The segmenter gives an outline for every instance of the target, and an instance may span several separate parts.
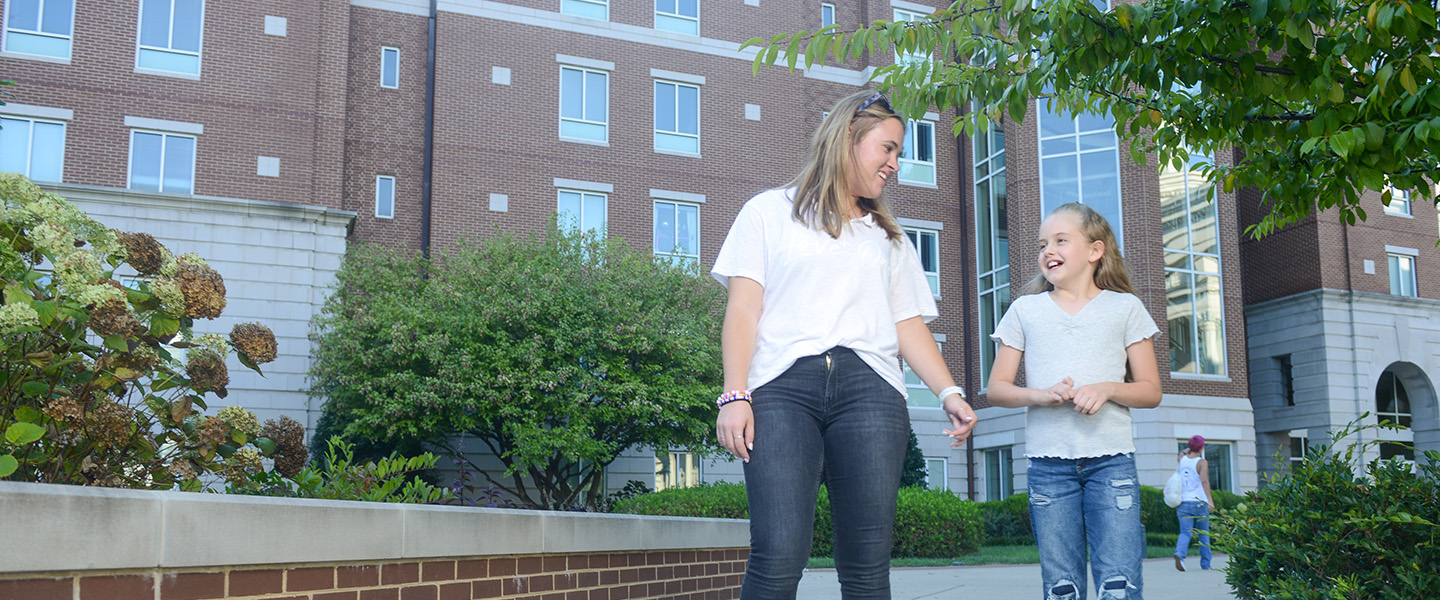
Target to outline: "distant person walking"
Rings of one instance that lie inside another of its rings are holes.
[[[1162,398],[1153,337],[1160,331],[1131,286],[1112,229],[1102,216],[1084,204],[1070,203],[1058,207],[1042,222],[1037,240],[1039,273],[1009,308],[991,337],[1000,343],[989,381],[989,401],[996,406],[1027,409],[1025,432],[1030,513],[1040,555],[1043,599],[1085,598],[1087,556],[1100,599],[1142,599],[1142,564],[1145,542],[1141,518],[1141,492],[1134,459],[1131,408],[1155,408]],[[1014,383],[1023,358],[1028,388]]]
[[[742,600],[793,599],[810,553],[817,494],[823,467],[834,525],[835,562],[843,599],[890,598],[889,565],[897,495],[910,429],[904,379],[897,355],[938,395],[954,429],[946,431],[959,446],[978,421],[953,379],[926,324],[937,316],[937,306],[916,254],[881,193],[897,170],[905,133],[904,122],[880,94],[866,91],[842,98],[817,130],[800,174],[785,188],[761,192],[742,206],[723,244],[711,274],[729,290],[722,334],[725,392],[718,401],[717,436],[721,446],[743,460],[750,517],[751,549],[741,592]]]
[[[1214,503],[1208,476],[1208,464],[1204,456],[1205,439],[1198,434],[1189,439],[1187,450],[1180,455],[1178,471],[1182,482],[1182,503],[1176,509],[1179,526],[1179,534],[1174,557],[1176,570],[1186,571],[1184,563],[1193,532],[1198,538],[1202,571],[1211,569],[1212,555],[1209,532],[1209,516]]]

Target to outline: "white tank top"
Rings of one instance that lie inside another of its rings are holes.
[[[1208,503],[1197,469],[1198,461],[1203,460],[1203,456],[1190,457],[1181,456],[1178,469],[1181,475],[1182,485],[1182,501],[1195,501]]]

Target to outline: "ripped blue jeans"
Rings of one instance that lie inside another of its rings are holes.
[[[1145,537],[1140,515],[1140,491],[1133,454],[1078,459],[1030,458],[1027,474],[1031,519],[1040,554],[1044,600],[1085,600],[1088,591],[1086,567],[1087,551],[1098,598],[1102,600],[1142,600],[1142,561],[1145,555]]]

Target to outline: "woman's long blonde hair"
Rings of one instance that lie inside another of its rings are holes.
[[[846,216],[849,199],[854,196],[849,189],[849,173],[856,167],[852,149],[868,132],[888,119],[901,119],[882,97],[873,102],[874,90],[865,90],[845,97],[838,102],[815,133],[803,168],[787,186],[796,188],[792,214],[795,219],[814,229],[838,238],[848,222]],[[883,197],[858,199],[860,208],[869,213],[877,224],[885,230],[889,240],[899,240],[904,234],[895,219],[888,203]]]
[[[1124,262],[1112,230],[1106,219],[1093,209],[1081,203],[1073,202],[1056,207],[1046,218],[1062,212],[1075,216],[1079,223],[1080,232],[1089,242],[1102,241],[1104,251],[1094,273],[1094,282],[1098,288],[1124,293],[1135,294],[1135,290],[1130,282]],[[1022,290],[1022,294],[1031,294],[1051,291],[1055,286],[1045,279],[1042,272],[1037,274]]]

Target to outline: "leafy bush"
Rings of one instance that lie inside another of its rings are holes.
[[[1162,489],[1141,485],[1141,517],[1147,533],[1157,533],[1175,535],[1179,535],[1179,523],[1175,508],[1170,507],[1164,503]],[[1218,516],[1239,505],[1243,500],[1242,496],[1223,490],[1211,490],[1215,505],[1212,515]]]
[[[983,534],[977,504],[963,500],[946,490],[929,490],[917,487],[905,487],[899,491],[892,555],[899,557],[952,557],[973,551],[979,547]],[[634,514],[726,518],[748,518],[748,504],[743,483],[715,483],[645,494],[616,502],[612,512]],[[811,556],[833,556],[833,525],[827,488],[822,485],[817,502]]]
[[[977,503],[980,511],[980,516],[986,538],[1029,538],[1033,544],[1033,535],[1029,511],[1028,494],[1022,492],[997,501],[989,501]]]
[[[1354,444],[1340,454],[1327,447],[1314,447],[1303,462],[1293,464],[1289,474],[1248,495],[1244,503],[1217,520],[1216,548],[1230,556],[1227,580],[1239,598],[1352,599],[1414,599],[1440,596],[1440,465],[1440,453],[1429,451],[1414,466],[1394,460],[1372,460],[1357,474],[1360,457],[1368,444]],[[1350,434],[1351,425],[1331,439],[1342,440]]]
[[[198,490],[207,475],[241,483],[262,470],[262,456],[276,459],[276,469],[295,471],[306,461],[306,450],[289,423],[271,421],[263,427],[252,413],[233,406],[204,417],[206,393],[225,398],[229,381],[226,358],[233,349],[242,364],[254,370],[277,357],[276,340],[269,329],[257,323],[237,324],[228,335],[192,336],[193,320],[218,318],[226,304],[224,281],[199,255],[176,256],[148,234],[116,232],[89,218],[65,198],[46,192],[21,175],[0,173],[0,365],[0,431],[6,432],[0,451],[0,477],[26,481],[141,488]],[[121,283],[115,275],[123,264],[139,274]],[[175,355],[184,350],[184,362]]]
[[[321,468],[305,467],[291,478],[274,472],[259,473],[242,483],[232,482],[226,491],[232,493],[338,500],[403,503],[439,503],[453,499],[450,489],[437,487],[414,475],[418,472],[433,468],[438,460],[433,454],[427,453],[408,458],[397,455],[376,461],[356,462],[354,454],[354,446],[337,437],[331,437],[324,461],[317,461]]]
[[[930,490],[914,487],[900,488],[891,557],[945,558],[976,552],[984,535],[977,505],[945,490]]]

